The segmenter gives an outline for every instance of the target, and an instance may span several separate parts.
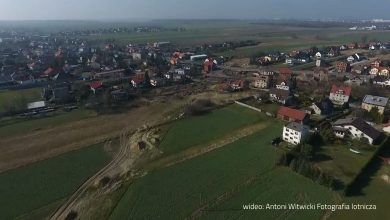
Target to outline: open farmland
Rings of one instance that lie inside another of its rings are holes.
[[[204,144],[210,141],[217,139],[238,129],[244,127],[266,120],[266,116],[257,112],[235,105],[229,105],[231,106],[216,110],[204,115],[187,118],[173,123],[165,128],[166,131],[163,137],[160,147],[166,154],[171,154],[185,149],[195,145]]]
[[[386,31],[354,31],[348,30],[348,24],[343,27],[338,26],[322,28],[313,26],[277,24],[257,23],[246,21],[211,21],[205,22],[201,21],[185,22],[162,23],[163,27],[184,27],[187,31],[164,31],[152,33],[125,33],[93,35],[85,37],[92,42],[96,44],[104,42],[113,42],[117,44],[124,45],[131,43],[148,43],[160,41],[169,41],[179,45],[188,46],[201,45],[207,43],[221,43],[229,41],[236,41],[251,40],[261,42],[260,44],[254,46],[242,47],[217,53],[217,55],[229,56],[246,57],[259,52],[265,52],[280,51],[284,52],[292,50],[305,49],[315,46],[319,47],[324,46],[344,44],[351,42],[361,42],[363,36],[366,36],[368,41],[376,40],[385,41],[390,41],[390,34]]]
[[[305,204],[317,203],[330,204],[337,204],[339,197],[335,194],[325,187],[318,185],[311,180],[293,172],[287,168],[277,168],[271,172],[261,176],[248,187],[231,196],[229,199],[216,206],[206,210],[202,219],[318,219],[325,212],[322,210],[244,210],[243,205],[257,204],[261,205],[274,204],[288,204],[292,203]]]
[[[0,119],[0,137],[7,137],[14,136],[28,132],[36,131],[42,129],[46,128],[65,124],[95,116],[96,114],[94,112],[82,109],[78,109],[80,110],[75,110],[71,112],[58,112],[51,116],[45,117],[28,119],[22,118]]]
[[[157,170],[131,184],[127,191],[113,212],[112,219],[143,219],[147,218],[168,219],[173,216],[181,219],[189,215],[202,205],[231,190],[257,175],[268,172],[273,169],[278,152],[268,144],[274,137],[278,135],[281,128],[281,124],[276,124],[270,127],[238,141],[204,155],[167,168]]]
[[[105,165],[110,159],[110,154],[106,152],[102,144],[72,152],[24,167],[0,174],[0,194],[2,198],[0,201],[0,211],[2,214],[2,219],[11,219],[19,217],[37,216],[36,219],[41,219],[56,207],[64,199],[76,190],[82,183]]]
[[[300,202],[300,194],[305,201],[328,202],[333,201],[333,194],[325,188],[317,185],[310,180],[298,175],[287,169],[275,168],[275,161],[281,153],[270,144],[271,140],[279,135],[283,125],[278,122],[273,124],[269,123],[267,127],[235,142],[208,153],[169,167],[155,170],[145,176],[135,180],[130,186],[111,215],[111,219],[167,219],[175,216],[178,220],[191,216],[199,216],[202,208],[215,206],[221,202],[219,198],[229,201],[230,196],[237,196],[242,192],[246,195],[247,190],[260,190],[261,187],[278,192],[274,200],[280,199],[291,202]],[[306,214],[310,216],[320,217],[321,211]],[[286,183],[281,187],[271,188],[280,182]],[[307,189],[311,189],[306,194],[300,193]],[[277,122],[268,117],[268,121]],[[240,210],[242,204],[236,204]],[[219,126],[229,126],[224,123]],[[292,192],[291,197],[285,197]],[[288,215],[294,217],[294,212]],[[264,198],[269,198],[269,193]],[[262,115],[261,113],[253,112],[257,114]],[[251,199],[244,202],[251,202]],[[233,108],[243,108],[237,106]],[[291,190],[291,186],[296,187]],[[184,134],[180,133],[178,137]]]

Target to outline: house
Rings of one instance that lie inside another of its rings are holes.
[[[308,114],[303,111],[298,110],[282,106],[279,110],[277,114],[277,118],[282,120],[292,122],[296,122],[301,124],[305,124],[309,121],[309,117]]]
[[[218,63],[215,59],[209,58],[205,60],[203,64],[203,69],[204,73],[209,73],[213,71],[216,67],[218,64]]]
[[[382,61],[379,59],[374,60],[376,61],[371,62],[371,66],[373,67],[377,67],[378,68],[382,66]]]
[[[284,126],[283,131],[283,140],[291,144],[296,145],[300,144],[301,143],[309,136],[309,127],[296,122],[291,122]]]
[[[390,69],[385,67],[380,67],[379,70],[379,76],[383,76],[388,77],[390,76]]]
[[[125,69],[120,69],[116,70],[113,70],[101,72],[95,74],[94,77],[94,78],[98,80],[109,79],[119,79],[124,77],[125,73]]]
[[[352,86],[352,85],[359,86],[363,84],[365,82],[361,77],[357,76],[352,76],[351,78],[345,81],[344,82],[345,85]]]
[[[284,105],[292,105],[293,99],[293,98],[291,95],[290,91],[286,90],[276,89],[278,88],[272,88],[269,93],[270,95],[270,100],[276,102],[277,102]]]
[[[351,43],[347,45],[347,48],[350,49],[354,49],[358,46],[357,45],[356,43]]]
[[[380,141],[382,134],[369,124],[361,118],[355,117],[350,117],[352,118],[340,119],[338,120],[331,125],[336,136],[336,137],[343,138],[349,138],[354,139],[365,140],[370,144],[376,144]]]
[[[376,76],[378,77],[374,77],[373,82],[373,84],[384,86],[390,86],[390,79],[386,77],[380,76]]]
[[[390,119],[388,123],[383,125],[383,131],[389,134],[390,134]]]
[[[317,60],[322,58],[322,54],[319,52],[318,51],[315,55],[315,57]]]
[[[351,67],[349,63],[345,62],[337,62],[336,64],[336,68],[337,72],[342,73],[346,73],[351,71]]]
[[[362,109],[364,109],[368,111],[369,113],[373,108],[377,108],[379,113],[383,115],[387,107],[389,99],[384,97],[374,96],[370,95],[366,95],[363,100],[362,105]]]
[[[259,76],[254,78],[252,83],[253,87],[263,89],[269,88],[270,84],[270,77],[265,75],[261,75]]]
[[[279,77],[282,78],[287,79],[292,77],[293,71],[289,68],[280,68],[279,71]]]
[[[167,85],[166,84],[166,80],[164,78],[156,77],[152,77],[150,80],[150,82],[151,86],[155,87],[159,87]]]
[[[313,103],[310,108],[313,110],[316,115],[329,115],[333,114],[333,108],[334,110],[333,103],[328,99],[321,100],[323,101]]]
[[[100,91],[103,87],[103,83],[99,81],[95,81],[97,82],[93,82],[90,84],[90,88],[93,93],[96,94],[99,89]]]
[[[352,88],[348,86],[341,86],[339,87],[335,85],[333,85],[331,89],[329,99],[336,105],[343,105],[349,102],[350,95],[351,95]]]
[[[230,81],[228,84],[228,88],[232,91],[238,91],[248,88],[248,82],[244,80],[233,80],[235,81]]]
[[[138,72],[140,73],[136,73],[132,78],[131,83],[135,88],[142,87],[146,82],[146,78],[148,77],[148,73]]]
[[[372,67],[369,72],[370,75],[374,76],[378,76],[380,71],[379,68],[380,67]]]

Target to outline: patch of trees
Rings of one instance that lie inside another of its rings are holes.
[[[314,165],[315,155],[319,152],[320,148],[324,143],[322,135],[316,133],[309,138],[306,143],[299,144],[295,147],[289,152],[281,156],[277,161],[277,165],[280,165],[290,167],[294,171],[298,173],[311,179],[317,183],[323,185],[332,189],[337,190],[343,188],[344,186],[342,182],[334,177],[323,171],[318,167]]]
[[[202,100],[198,100],[194,101],[186,106],[184,110],[184,115],[186,116],[190,116],[201,115],[210,112],[214,107],[214,102],[213,104],[210,100],[204,99],[200,99]]]

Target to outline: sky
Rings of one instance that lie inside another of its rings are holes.
[[[277,18],[286,19],[370,19],[376,18],[390,19],[390,15],[389,11],[390,5],[390,0],[373,0],[369,1],[365,0],[0,0],[0,20],[139,20],[162,19],[273,19]],[[373,3],[375,3],[375,8],[373,11]]]

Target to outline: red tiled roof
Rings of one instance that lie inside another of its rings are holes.
[[[293,71],[291,69],[287,68],[280,68],[279,72],[281,73],[279,74],[285,75],[289,75],[293,74]]]
[[[336,93],[340,91],[342,91],[345,96],[350,96],[351,94],[352,88],[348,86],[341,86],[339,87],[335,85],[333,85],[331,89],[331,93]]]
[[[98,81],[99,82],[92,82],[90,85],[91,88],[94,89],[98,89],[102,87],[103,85],[103,83]]]
[[[286,107],[281,107],[278,112],[278,115],[286,116],[287,117],[297,120],[303,121],[305,118],[307,114],[305,112],[298,110]]]

